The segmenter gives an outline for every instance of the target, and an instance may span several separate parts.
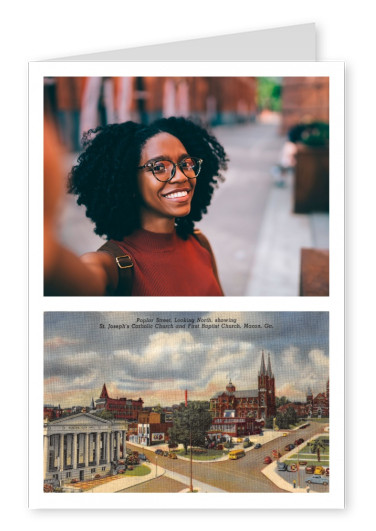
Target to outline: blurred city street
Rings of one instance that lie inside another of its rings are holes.
[[[265,123],[256,122],[214,128],[214,133],[225,148],[230,161],[224,180],[215,192],[207,215],[197,225],[209,239],[214,251],[224,292],[229,296],[299,296],[300,260],[301,247],[329,249],[329,214],[296,214],[292,213],[293,179],[291,175],[286,179],[284,186],[277,186],[273,179],[271,169],[279,160],[285,137],[278,134],[279,124],[272,120]],[[60,230],[62,242],[79,254],[97,249],[103,241],[93,233],[93,224],[85,217],[85,210],[77,206],[74,197],[68,195],[61,216]],[[75,161],[75,155],[70,155],[67,159],[67,172]]]

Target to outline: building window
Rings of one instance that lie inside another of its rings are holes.
[[[105,471],[106,469],[106,468],[104,465],[102,468],[102,471]]]
[[[71,472],[67,472],[66,474],[66,478],[70,478],[71,476]]]
[[[92,468],[91,471],[91,473],[95,473],[96,472],[96,468]]]

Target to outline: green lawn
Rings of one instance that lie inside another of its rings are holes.
[[[141,466],[135,466],[133,470],[129,470],[127,469],[124,475],[127,476],[143,476],[148,474],[151,472],[150,468],[144,465],[139,465]]]
[[[308,442],[299,453],[293,454],[289,459],[285,461],[287,465],[288,464],[292,464],[298,461],[307,461],[307,465],[317,466],[320,465],[328,467],[329,465],[329,446],[326,446],[324,450],[320,450],[320,463],[317,459],[317,452],[312,453],[310,450],[310,445]],[[323,435],[318,438],[321,440],[325,440],[329,439],[329,435]]]
[[[208,448],[207,453],[201,454],[195,454],[193,451],[192,458],[194,460],[203,461],[217,459],[222,457],[225,453],[226,452],[219,450],[209,449]],[[190,452],[188,448],[188,452],[186,455],[184,449],[182,449],[178,451],[177,450],[176,454],[186,458],[190,458]]]

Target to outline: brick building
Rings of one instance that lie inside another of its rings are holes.
[[[286,134],[292,126],[301,123],[307,123],[315,121],[329,122],[329,77],[284,77],[282,84],[282,114],[281,133]]]
[[[282,413],[286,412],[288,408],[292,407],[296,412],[299,417],[304,417],[329,418],[329,380],[327,380],[326,386],[326,390],[323,392],[321,392],[314,396],[311,388],[308,388],[306,399],[306,403],[298,402],[290,402],[283,405],[278,408],[278,412]]]
[[[214,419],[227,416],[227,411],[234,411],[234,417],[239,418],[245,418],[264,419],[275,415],[276,410],[275,401],[275,379],[271,367],[270,354],[268,358],[267,368],[265,364],[264,351],[262,353],[260,370],[258,376],[258,385],[257,389],[237,391],[230,379],[225,391],[221,391],[215,394],[210,400],[210,411]]]
[[[319,393],[314,397],[311,389],[309,387],[307,394],[307,415],[310,417],[322,417],[329,418],[329,380],[327,380],[325,392]]]
[[[137,443],[149,446],[155,444],[163,443],[168,441],[168,429],[172,427],[174,423],[167,421],[164,413],[150,412],[144,411],[139,413],[138,424]]]
[[[139,414],[142,410],[143,406],[143,400],[139,398],[135,400],[124,397],[120,398],[113,398],[109,397],[106,386],[104,383],[101,394],[99,399],[95,400],[96,404],[96,410],[104,409],[114,414],[114,419],[119,419],[132,421],[133,420],[137,420]]]

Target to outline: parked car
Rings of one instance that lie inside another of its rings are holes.
[[[319,484],[328,485],[328,478],[324,476],[324,477],[320,475],[316,474],[315,473],[312,477],[306,480],[306,483],[311,484],[311,483],[315,483]]]
[[[264,459],[264,464],[268,464],[272,463],[272,460],[270,456],[266,456]]]
[[[315,475],[320,475],[325,474],[325,470],[326,471],[324,467],[322,466],[316,466],[314,472]]]
[[[163,451],[161,449],[157,449],[156,451],[155,449],[155,454],[162,456],[163,456]]]
[[[289,451],[295,448],[295,445],[293,444],[287,444],[284,449],[285,451]]]
[[[263,446],[259,443],[258,443],[253,447],[256,449],[258,449],[262,447]]]
[[[328,476],[329,476],[329,467],[328,467],[325,472],[325,475]]]
[[[287,469],[288,471],[292,472],[296,472],[297,470],[297,466],[294,462],[293,464],[289,465]]]
[[[164,457],[168,457],[169,456],[169,452],[167,451],[163,451],[163,455]]]
[[[138,458],[141,460],[146,461],[147,459],[146,455],[142,453],[139,453]]]
[[[309,474],[313,474],[315,470],[315,467],[311,465],[308,465],[307,467],[306,465],[305,472]]]
[[[281,435],[284,437],[285,437],[289,434],[286,432],[285,432]]]
[[[245,437],[247,438],[244,438],[244,442],[250,442],[249,437]]]
[[[217,446],[217,450],[223,450],[224,448],[223,444],[218,444]]]
[[[303,466],[307,465],[307,461],[299,461],[299,465]]]
[[[168,456],[170,459],[177,459],[177,457],[176,453],[172,452],[170,452]]]
[[[281,453],[277,450],[273,450],[272,453],[272,454],[274,458],[278,458],[281,457]]]
[[[277,470],[280,471],[286,471],[287,469],[287,467],[286,463],[282,462],[277,462]]]
[[[239,436],[237,439],[238,444],[239,443],[243,442],[242,441],[242,440]]]
[[[297,439],[294,443],[296,447],[297,446],[298,446],[304,442],[304,439],[302,438]]]

